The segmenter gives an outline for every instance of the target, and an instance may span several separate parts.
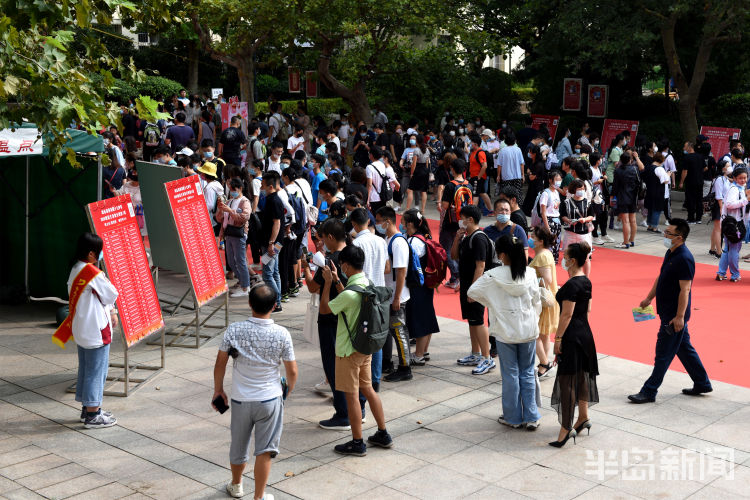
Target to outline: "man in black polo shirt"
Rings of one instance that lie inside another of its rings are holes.
[[[665,246],[669,245],[659,275],[647,297],[640,303],[640,307],[646,307],[656,298],[657,311],[661,325],[657,338],[654,368],[650,377],[644,384],[639,393],[628,396],[630,401],[636,404],[654,402],[657,391],[675,355],[679,358],[694,383],[692,388],[682,390],[683,394],[695,396],[712,391],[712,387],[705,369],[695,349],[691,344],[687,324],[690,318],[691,300],[691,286],[695,272],[695,264],[693,256],[684,244],[690,231],[687,221],[680,219],[671,219],[670,225],[663,233]]]
[[[281,285],[279,269],[279,248],[275,245],[283,242],[285,230],[285,210],[284,205],[278,195],[280,177],[278,172],[270,171],[263,175],[261,183],[261,193],[265,195],[265,206],[260,213],[261,225],[261,233],[259,241],[266,252],[262,259],[263,265],[262,275],[264,280],[276,293],[277,302],[274,312],[281,312]]]

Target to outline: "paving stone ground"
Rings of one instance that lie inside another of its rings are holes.
[[[467,348],[467,327],[461,322],[440,318],[441,333],[434,335],[429,365],[415,369],[412,382],[382,385],[381,397],[395,445],[391,450],[369,449],[365,458],[342,457],[333,453],[333,445],[350,439],[348,433],[321,430],[316,422],[333,414],[330,400],[315,393],[312,386],[324,379],[317,348],[303,340],[301,333],[307,293],[287,304],[276,319],[292,331],[300,374],[298,385],[286,403],[281,454],[274,460],[268,489],[277,499],[412,498],[428,499],[459,498],[573,498],[722,499],[750,497],[750,389],[716,382],[712,394],[697,399],[681,395],[680,389],[691,385],[688,375],[670,371],[654,405],[629,405],[626,395],[638,391],[651,366],[600,353],[600,403],[591,409],[592,432],[558,450],[546,444],[558,436],[557,416],[548,403],[554,378],[542,379],[542,425],[535,433],[499,426],[501,380],[497,370],[479,378],[454,362]],[[75,381],[77,361],[74,343],[62,351],[51,342],[55,305],[46,302],[17,306],[0,306],[0,498],[129,498],[225,498],[224,486],[229,479],[229,412],[221,416],[210,408],[212,372],[219,336],[197,349],[168,348],[166,370],[128,398],[106,397],[104,406],[115,414],[120,424],[110,429],[86,430],[78,420],[80,408],[66,388]],[[177,297],[188,284],[185,277],[162,272],[160,291]],[[141,343],[131,351],[131,362],[158,363],[160,348]],[[639,234],[641,253],[663,254],[658,236]],[[231,299],[231,322],[249,315],[245,300]],[[699,261],[712,262],[705,254],[704,238],[695,238],[690,245]],[[251,466],[244,484],[249,499],[253,491]],[[119,339],[112,347],[112,361],[122,357]],[[364,435],[373,431],[374,421],[368,417]],[[170,327],[190,315],[169,319]]]

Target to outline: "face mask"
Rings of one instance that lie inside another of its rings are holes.
[[[595,140],[594,143],[595,147],[596,146],[599,144],[599,140]]]
[[[624,146],[626,146],[628,144],[628,140],[626,139],[625,138],[623,145]]]
[[[256,170],[254,169],[249,169],[249,174],[253,177],[257,176],[256,175]]]
[[[687,155],[688,154],[689,154],[687,150],[683,150],[683,154]]]
[[[464,119],[459,119],[458,122],[459,124],[463,124],[464,123]]]
[[[449,112],[446,111],[444,114],[444,116],[449,116]]]
[[[412,139],[409,141],[411,146],[415,146],[417,142],[415,139]]]
[[[362,138],[366,138],[367,136],[367,134],[365,133],[361,133],[360,135]]]
[[[577,190],[575,193],[576,196],[582,198],[585,196],[586,192],[585,190]]]
[[[103,260],[103,251],[104,250],[100,251],[97,259],[99,261]]]
[[[104,146],[108,146],[110,144],[110,140],[108,139],[103,139],[103,144]]]
[[[325,253],[330,253],[330,251],[326,244],[324,242],[323,247]]]
[[[449,133],[449,134],[451,137],[455,137],[456,133],[455,131],[451,130]]]
[[[385,234],[386,232],[385,224],[376,224],[375,227],[376,231],[380,234]]]
[[[667,249],[671,249],[672,245],[672,240],[666,237],[664,237],[663,240],[663,244]]]
[[[192,166],[193,170],[197,170],[200,166],[200,164],[193,164]]]
[[[399,129],[395,131],[397,132],[396,133],[399,135],[403,135],[403,130]]]
[[[480,121],[475,121],[475,125],[479,126],[481,123]]]
[[[238,198],[240,196],[240,192],[234,191],[230,191],[229,194],[231,198]]]
[[[510,215],[506,214],[496,214],[496,219],[499,223],[503,224],[507,224],[510,220]]]
[[[208,152],[204,152],[203,155],[206,159],[209,159],[213,158],[214,154],[213,152],[207,151]]]
[[[561,266],[564,271],[567,271],[569,268],[567,264],[567,260],[565,259],[563,259],[561,263]]]
[[[562,184],[562,182],[560,179],[559,181],[555,181],[554,184],[556,188],[560,188]]]
[[[460,133],[458,134],[462,134],[464,133],[464,129],[463,128],[459,128],[458,132]]]
[[[656,153],[658,152],[658,147],[656,146],[653,147],[653,152]]]
[[[535,247],[535,240],[530,238],[526,241],[528,241],[528,247],[532,249],[536,248]]]
[[[460,229],[466,229],[467,225],[465,221],[466,220],[460,219],[458,223]]]
[[[581,150],[580,148],[576,148],[575,151],[576,154],[580,154]]]
[[[261,189],[260,191],[260,195],[265,197],[267,194],[266,190],[265,189]]]
[[[282,170],[282,171],[289,167],[289,164],[285,163],[281,163],[280,166]]]
[[[502,127],[503,129],[507,128],[507,124],[506,123],[502,123]]]
[[[527,155],[527,158],[531,159],[532,157],[530,152],[527,152],[526,157]]]
[[[399,225],[399,231],[402,233],[406,233],[406,230],[403,224],[401,222]]]
[[[160,164],[164,163],[162,158],[156,158],[152,161],[155,163]]]

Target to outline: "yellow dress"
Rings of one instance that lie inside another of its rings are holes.
[[[534,258],[529,265],[535,269],[537,277],[541,277],[541,270],[546,267],[550,269],[552,278],[552,282],[549,288],[553,295],[556,295],[558,289],[555,264],[553,255],[551,251],[547,249],[537,250]],[[553,334],[556,332],[559,320],[560,309],[556,300],[553,307],[543,307],[539,320],[539,328],[540,334]]]

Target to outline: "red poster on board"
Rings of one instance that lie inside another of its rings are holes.
[[[227,285],[214,234],[201,186],[199,177],[194,175],[165,183],[166,192],[179,237],[196,300],[200,306],[227,291]]]
[[[568,111],[580,111],[582,99],[582,79],[572,78],[566,78],[564,81],[563,110]]]
[[[610,119],[605,119],[600,144],[602,148],[602,151],[606,151],[610,146],[610,144],[617,134],[626,130],[630,131],[630,144],[635,144],[639,123],[638,121]]]
[[[108,277],[118,291],[117,306],[127,345],[131,345],[164,327],[160,304],[157,296],[130,194],[120,196],[89,204],[87,209],[94,232],[100,236],[104,243],[103,252]]]
[[[587,117],[602,118],[606,117],[608,105],[608,85],[588,85],[588,94]]]
[[[706,126],[702,126],[699,133],[708,137],[708,141],[711,145],[711,149],[713,156],[717,161],[723,156],[729,152],[729,139],[740,139],[741,129],[716,127]]]
[[[305,71],[306,96],[309,98],[313,98],[318,97],[318,82],[317,73],[314,71]]]
[[[553,139],[556,137],[556,133],[559,123],[560,116],[547,115],[543,115],[531,114],[532,122],[532,128],[539,130],[540,124],[545,124],[549,131],[550,135]]]
[[[288,74],[288,83],[289,93],[301,93],[301,86],[300,69],[296,67],[289,67]]]

